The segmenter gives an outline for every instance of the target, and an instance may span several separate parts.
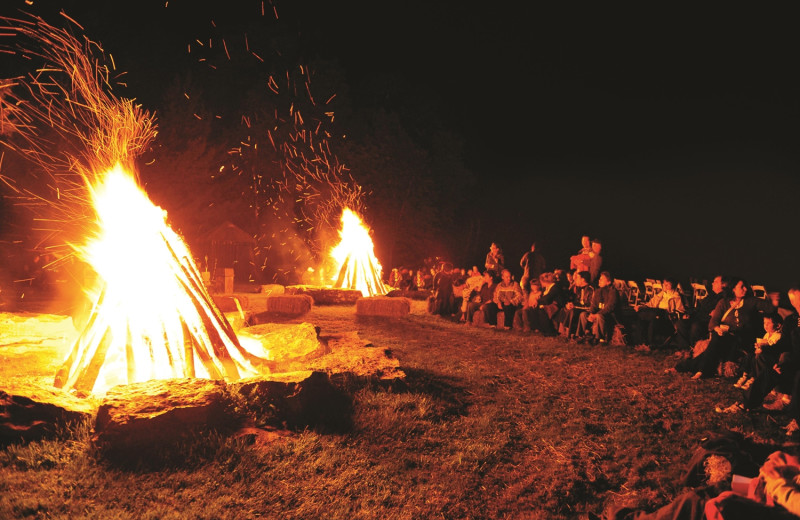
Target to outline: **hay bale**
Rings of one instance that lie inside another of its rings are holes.
[[[356,301],[356,314],[360,316],[375,316],[398,317],[405,316],[410,313],[411,301],[407,298],[385,297],[378,296],[374,297],[361,298]]]
[[[269,312],[297,316],[305,314],[310,311],[314,303],[313,297],[305,294],[287,295],[269,296],[266,300],[266,311]]]

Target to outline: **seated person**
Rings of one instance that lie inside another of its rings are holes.
[[[590,274],[586,271],[576,272],[572,275],[573,281],[572,289],[569,294],[564,307],[559,313],[557,318],[560,333],[569,338],[574,337],[577,332],[580,313],[590,310],[594,288],[589,283]]]
[[[555,277],[552,272],[547,272],[540,275],[540,282],[542,289],[542,294],[539,299],[538,306],[529,313],[530,327],[532,331],[538,331],[547,336],[553,336],[557,335],[555,325],[552,320],[555,315],[564,305],[564,295],[561,289],[556,283]]]
[[[634,305],[633,307],[636,312],[636,317],[634,329],[636,338],[634,341],[636,345],[643,344],[652,347],[657,322],[673,327],[669,317],[675,313],[681,314],[685,313],[682,297],[676,288],[676,284],[673,279],[667,278],[662,281],[662,291],[656,294],[647,302],[643,305]]]
[[[477,268],[473,268],[469,272],[464,284],[462,292],[462,297],[460,322],[467,323],[467,308],[469,303],[474,301],[476,297],[479,298],[480,289],[484,282],[484,278],[480,273]]]
[[[530,332],[530,312],[538,307],[538,303],[542,292],[540,283],[538,279],[533,279],[529,281],[529,286],[526,297],[523,300],[522,308],[517,311],[514,318],[514,324],[513,329],[525,332]]]
[[[729,281],[728,279],[721,276],[717,276],[712,280],[711,290],[704,299],[699,302],[696,307],[687,318],[680,321],[679,326],[680,335],[688,342],[688,347],[694,346],[698,340],[709,338],[708,325],[712,313],[718,302],[727,294]]]
[[[497,328],[501,328],[506,330],[510,329],[513,322],[514,315],[522,306],[524,295],[519,284],[513,281],[511,273],[508,269],[503,269],[501,275],[502,279],[500,283],[496,286],[493,301],[497,309]]]
[[[483,319],[486,323],[491,323],[492,319],[496,320],[496,314],[492,316],[486,316],[493,308],[497,308],[492,304],[496,282],[490,271],[486,270],[483,274],[483,282],[476,296],[472,298],[467,307],[466,324],[476,324],[476,314],[480,311],[482,315]]]
[[[752,296],[747,282],[738,278],[733,284],[732,295],[719,301],[713,312],[709,325],[711,337],[706,349],[696,357],[681,361],[675,367],[676,371],[693,373],[692,379],[715,376],[719,363],[723,361],[739,361],[743,354],[754,345],[756,336],[756,321],[762,311],[772,312],[771,303]]]
[[[598,278],[598,288],[594,292],[590,309],[580,314],[577,335],[579,344],[588,340],[591,344],[604,343],[608,342],[616,322],[620,299],[617,291],[613,285],[613,279],[609,271],[602,271]]]

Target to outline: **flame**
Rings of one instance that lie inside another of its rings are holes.
[[[384,295],[388,292],[381,279],[382,268],[374,253],[374,246],[367,227],[358,215],[348,208],[344,208],[341,219],[340,243],[329,252],[331,257],[336,263],[336,269],[337,277],[332,280],[334,287],[360,290],[364,296]]]
[[[86,38],[79,42],[70,30],[52,27],[39,17],[27,15],[25,20],[2,18],[5,36],[19,36],[19,42],[10,53],[45,63],[35,73],[17,78],[19,96],[4,88],[0,112],[7,106],[19,107],[10,117],[15,142],[0,141],[39,165],[50,177],[57,200],[22,189],[21,196],[54,211],[41,220],[71,230],[86,238],[72,250],[96,272],[99,285],[88,292],[93,305],[87,321],[55,377],[55,386],[87,392],[102,392],[114,385],[175,377],[203,377],[230,380],[266,371],[267,352],[245,349],[208,293],[185,242],[167,225],[165,212],[154,205],[136,183],[133,170],[121,165],[131,165],[157,136],[153,116],[130,100],[116,98],[111,91],[112,68],[105,66],[101,46]],[[46,130],[59,138],[41,138],[41,128]]]
[[[204,287],[191,255],[183,240],[166,224],[166,212],[153,204],[128,172],[118,164],[89,189],[97,220],[97,230],[77,252],[97,273],[100,283],[91,297],[95,302],[91,317],[56,379],[59,387],[87,389],[99,394],[116,385],[158,379],[190,377],[235,379],[259,373],[254,364],[259,357],[243,349],[228,323],[214,305]]]

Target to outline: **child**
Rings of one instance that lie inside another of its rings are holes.
[[[753,372],[756,365],[755,358],[762,354],[763,349],[769,346],[775,345],[781,338],[781,330],[782,324],[779,315],[776,314],[764,315],[763,324],[765,332],[764,337],[756,339],[754,353],[748,355],[742,364],[743,372],[742,376],[733,386],[747,391],[754,382]]]

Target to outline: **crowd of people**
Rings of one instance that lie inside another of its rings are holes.
[[[613,343],[628,345],[642,352],[669,347],[675,350],[676,363],[667,373],[687,373],[693,379],[727,376],[742,393],[742,398],[734,403],[717,407],[719,413],[737,413],[755,409],[784,410],[791,419],[786,427],[788,435],[800,434],[800,286],[788,289],[788,307],[782,307],[776,294],[755,295],[745,279],[716,275],[707,291],[697,294],[685,291],[675,279],[667,278],[659,281],[659,288],[642,299],[630,293],[627,282],[615,279],[603,266],[601,239],[583,236],[579,250],[569,258],[569,269],[549,269],[535,242],[519,261],[523,275],[517,282],[507,267],[505,255],[497,243],[492,243],[482,268],[458,269],[448,262],[441,262],[427,273],[393,271],[389,284],[395,287],[429,291],[428,311],[474,327],[489,327],[562,338],[579,344],[600,345]]]
[[[428,275],[393,272],[389,285],[418,289],[429,291],[428,311],[466,325],[561,337],[566,341],[592,345],[613,344],[628,345],[640,351],[669,348],[675,350],[675,365],[664,372],[687,375],[691,379],[727,377],[742,396],[732,404],[723,403],[715,409],[719,413],[745,413],[752,410],[782,411],[789,418],[785,428],[787,436],[800,436],[800,284],[787,290],[788,305],[782,305],[779,293],[755,292],[745,279],[718,274],[707,289],[703,284],[686,291],[674,278],[661,279],[642,299],[627,281],[615,279],[603,266],[602,241],[583,236],[580,249],[569,260],[569,269],[550,269],[534,243],[518,262],[523,274],[518,282],[509,270],[502,250],[497,243],[491,244],[483,268],[458,269],[446,261],[431,269]],[[654,513],[626,510],[607,511],[606,518],[779,518],[800,516],[800,461],[792,456],[776,451],[764,463],[746,491],[705,496],[689,491]]]

